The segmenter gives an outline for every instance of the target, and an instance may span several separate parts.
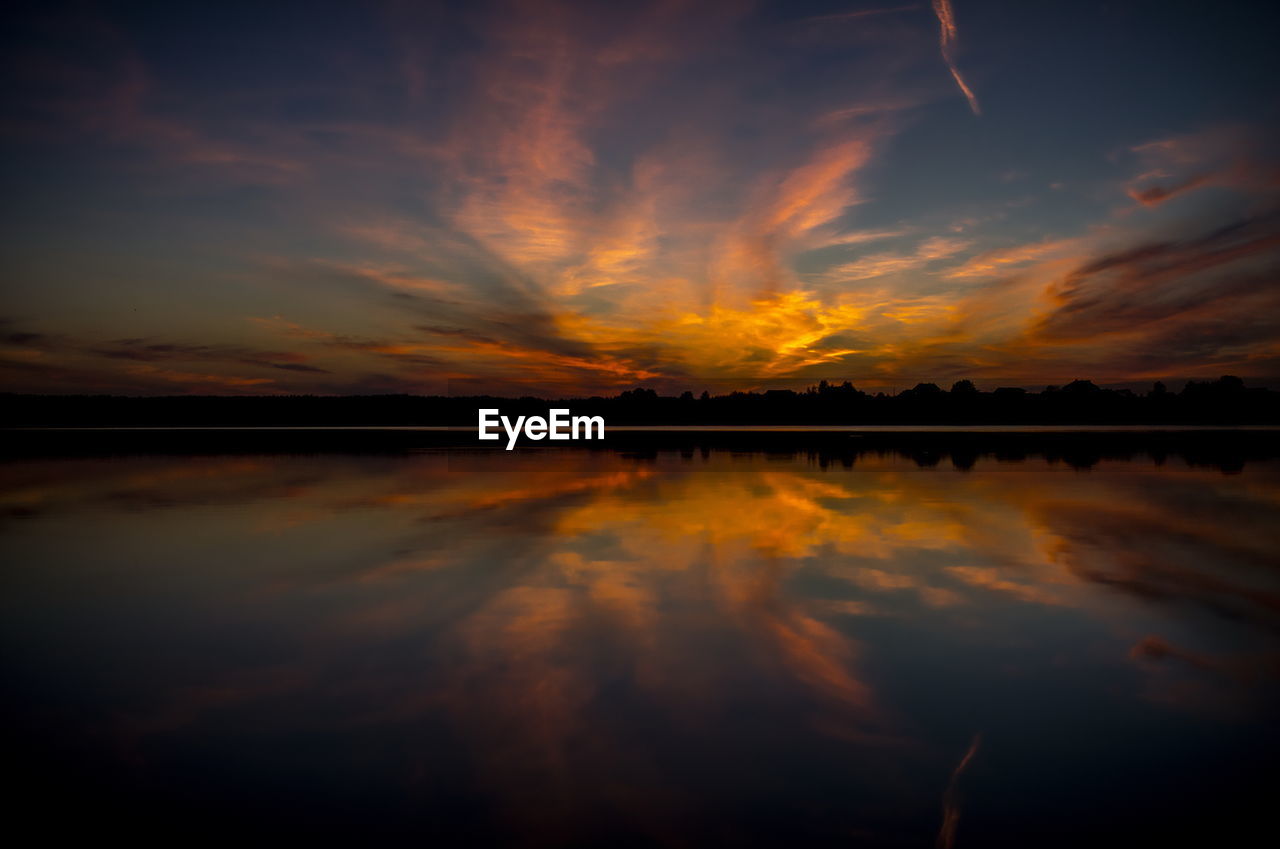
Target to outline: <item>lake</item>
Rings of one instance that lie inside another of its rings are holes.
[[[1224,844],[1271,820],[1280,750],[1280,460],[1264,459],[1218,465],[1162,453],[1070,462],[1037,451],[951,458],[885,449],[841,454],[703,448],[692,450],[422,450],[381,453],[47,454],[0,463],[3,660],[11,825],[37,819],[46,836],[127,834],[142,842],[261,838],[450,846],[1076,846],[1106,838],[1140,846],[1192,836]]]

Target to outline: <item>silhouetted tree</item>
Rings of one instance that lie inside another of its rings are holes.
[[[1224,375],[1216,381],[1217,387],[1223,391],[1232,393],[1244,391],[1245,387],[1243,380],[1239,377],[1230,375]]]
[[[901,394],[916,397],[929,397],[941,395],[942,389],[935,383],[918,383],[915,387]]]
[[[1064,392],[1082,394],[1090,394],[1100,392],[1101,388],[1089,380],[1083,380],[1077,379],[1066,385],[1062,390]]]

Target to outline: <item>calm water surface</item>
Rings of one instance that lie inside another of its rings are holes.
[[[372,844],[566,846],[1051,846],[1122,837],[1131,845],[1161,845],[1195,833],[1222,840],[1272,819],[1280,751],[1280,463],[1252,461],[1234,475],[1173,460],[1103,461],[1085,470],[1043,460],[924,466],[892,453],[825,465],[803,454],[660,453],[645,457],[572,450],[367,456],[122,457],[11,461],[0,466],[5,760],[22,789],[10,793],[11,823],[33,818],[50,836],[80,830],[156,841],[233,836],[357,840]],[[36,813],[52,800],[63,815]]]

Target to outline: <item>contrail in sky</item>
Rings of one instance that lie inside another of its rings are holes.
[[[950,0],[932,0],[932,6],[940,25],[940,45],[942,56],[959,88],[965,96],[974,114],[978,116],[981,112],[976,96],[960,74],[951,54],[952,45],[956,39],[957,33],[953,11]]]
[[[936,840],[936,849],[953,849],[959,818],[959,797],[958,780],[977,752],[981,742],[981,732],[974,735],[970,746],[959,763],[954,769],[943,799],[943,822]]]

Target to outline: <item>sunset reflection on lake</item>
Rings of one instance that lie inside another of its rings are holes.
[[[1235,474],[1174,459],[1103,460],[1085,469],[1032,456],[1020,462],[924,463],[888,451],[827,463],[802,453],[657,452],[433,452],[396,456],[147,456],[13,461],[0,466],[4,568],[3,616],[8,748],[23,779],[20,805],[55,798],[114,829],[307,836],[443,845],[726,845],[935,846],[1071,845],[1099,833],[1161,840],[1196,829],[1223,836],[1265,819],[1279,746],[1275,722],[1280,662],[1280,462],[1250,462]]]

